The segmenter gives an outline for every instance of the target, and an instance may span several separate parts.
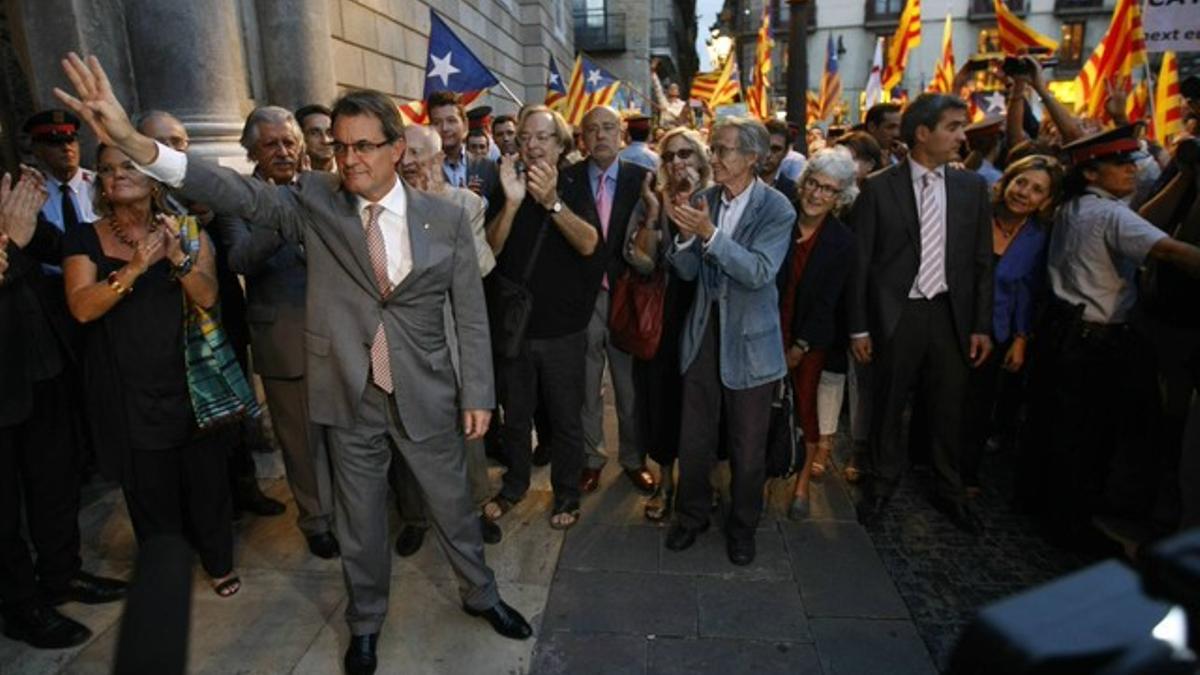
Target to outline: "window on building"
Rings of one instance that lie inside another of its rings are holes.
[[[904,8],[905,0],[866,0],[866,22],[876,22],[897,21]]]
[[[1071,10],[1094,9],[1102,9],[1104,6],[1104,0],[1055,0],[1055,10]]]
[[[1001,51],[998,30],[994,25],[980,30],[978,36],[978,52],[982,53],[995,52]]]
[[[1085,29],[1086,24],[1082,21],[1072,21],[1062,23],[1062,38],[1058,52],[1061,68],[1079,68],[1082,64]]]

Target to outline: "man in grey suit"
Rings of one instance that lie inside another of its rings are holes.
[[[464,209],[405,187],[394,170],[404,151],[403,124],[393,100],[378,91],[352,91],[333,105],[333,137],[339,173],[304,172],[295,186],[273,186],[156,143],[133,129],[97,58],[84,61],[72,52],[63,65],[80,98],[56,89],[56,94],[92,126],[103,141],[121,149],[147,173],[220,211],[232,212],[257,226],[268,226],[305,245],[309,276],[306,324],[307,375],[312,421],[328,427],[334,470],[336,528],[349,598],[346,615],[352,637],[343,662],[348,673],[374,673],[376,666],[376,643],[387,609],[390,578],[386,477],[394,442],[424,492],[438,538],[459,579],[463,610],[485,619],[503,636],[523,640],[533,633],[527,621],[499,598],[493,573],[485,564],[480,527],[468,493],[463,440],[483,437],[495,402],[486,311],[473,240]],[[452,302],[463,374],[461,390],[456,381],[447,342],[442,305]]]
[[[993,249],[990,201],[986,183],[978,174],[948,167],[965,141],[968,105],[954,96],[925,93],[912,102],[901,117],[901,135],[912,151],[907,159],[868,178],[848,220],[859,241],[859,263],[852,278],[848,316],[852,352],[859,363],[871,363],[874,392],[870,438],[871,470],[858,511],[859,521],[869,526],[877,522],[901,479],[906,454],[901,435],[902,417],[912,389],[917,386],[930,420],[935,481],[935,504],[957,527],[969,533],[979,533],[983,525],[966,504],[959,469],[962,406],[970,368],[984,363],[991,349]]]
[[[240,218],[217,214],[212,229],[224,241],[229,268],[245,278],[248,324],[253,352],[253,368],[262,378],[273,429],[282,450],[288,482],[299,512],[298,524],[312,554],[326,559],[338,556],[339,546],[331,531],[333,518],[333,496],[325,431],[310,421],[305,372],[304,328],[307,272],[304,251],[299,244],[285,240],[277,230],[252,227]],[[253,177],[277,185],[291,185],[296,181],[304,146],[301,129],[289,110],[269,105],[250,112],[240,140],[255,165]]]

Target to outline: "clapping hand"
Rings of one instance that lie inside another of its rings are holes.
[[[6,174],[0,180],[0,233],[6,234],[10,240],[19,247],[23,247],[29,243],[36,229],[37,215],[48,197],[40,174],[28,167],[23,166],[21,175],[14,186],[12,175]]]
[[[668,213],[685,239],[689,239],[693,236],[698,236],[702,240],[706,242],[712,237],[716,230],[711,221],[707,200],[701,200],[698,208],[694,207],[687,203],[670,205]]]
[[[180,223],[175,217],[165,214],[159,214],[154,217],[160,229],[166,256],[174,266],[178,266],[183,263],[186,258],[187,254],[182,248],[182,241],[180,237]]]
[[[506,155],[501,159],[499,170],[500,181],[507,203],[515,205],[519,205],[524,200],[526,193],[526,183],[523,175],[517,171],[518,155],[514,153]]]
[[[529,192],[538,203],[548,209],[552,206],[557,199],[557,186],[558,172],[556,168],[546,162],[539,160],[527,168],[527,188]]]
[[[161,233],[160,236],[145,236],[139,241],[134,249],[134,254],[130,260],[129,265],[135,273],[139,276],[147,271],[150,265],[160,258],[164,242],[164,237]]]
[[[86,61],[73,51],[62,62],[63,70],[75,89],[75,97],[60,88],[54,88],[54,95],[90,126],[101,143],[119,146],[137,133],[124,109],[116,98],[108,78],[98,59],[94,56],[87,57]]]

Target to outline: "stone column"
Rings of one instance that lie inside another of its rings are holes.
[[[97,56],[106,70],[117,98],[128,108],[136,109],[138,102],[128,50],[124,22],[124,14],[117,0],[18,0],[7,5],[7,20],[30,90],[34,109],[63,107],[52,92],[55,86],[70,92],[74,90],[60,67],[60,60],[70,51]],[[90,132],[85,131],[81,134],[83,166],[92,166],[96,141]],[[10,122],[16,130],[24,120],[14,119]]]
[[[256,0],[259,36],[268,102],[291,110],[310,103],[332,104],[337,92],[333,65],[331,32],[329,20],[329,3],[325,0]]]
[[[234,2],[227,0],[189,0],[185,2],[164,2],[160,0],[126,0],[126,20],[137,89],[142,109],[161,109],[172,113],[183,121],[189,132],[192,150],[205,155],[237,163],[246,154],[237,143],[244,122],[243,104],[248,101],[241,32]]]

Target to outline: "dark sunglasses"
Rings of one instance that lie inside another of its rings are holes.
[[[670,163],[677,157],[685,161],[690,159],[695,153],[694,149],[684,148],[677,151],[667,151],[662,154],[662,159],[664,163]]]

